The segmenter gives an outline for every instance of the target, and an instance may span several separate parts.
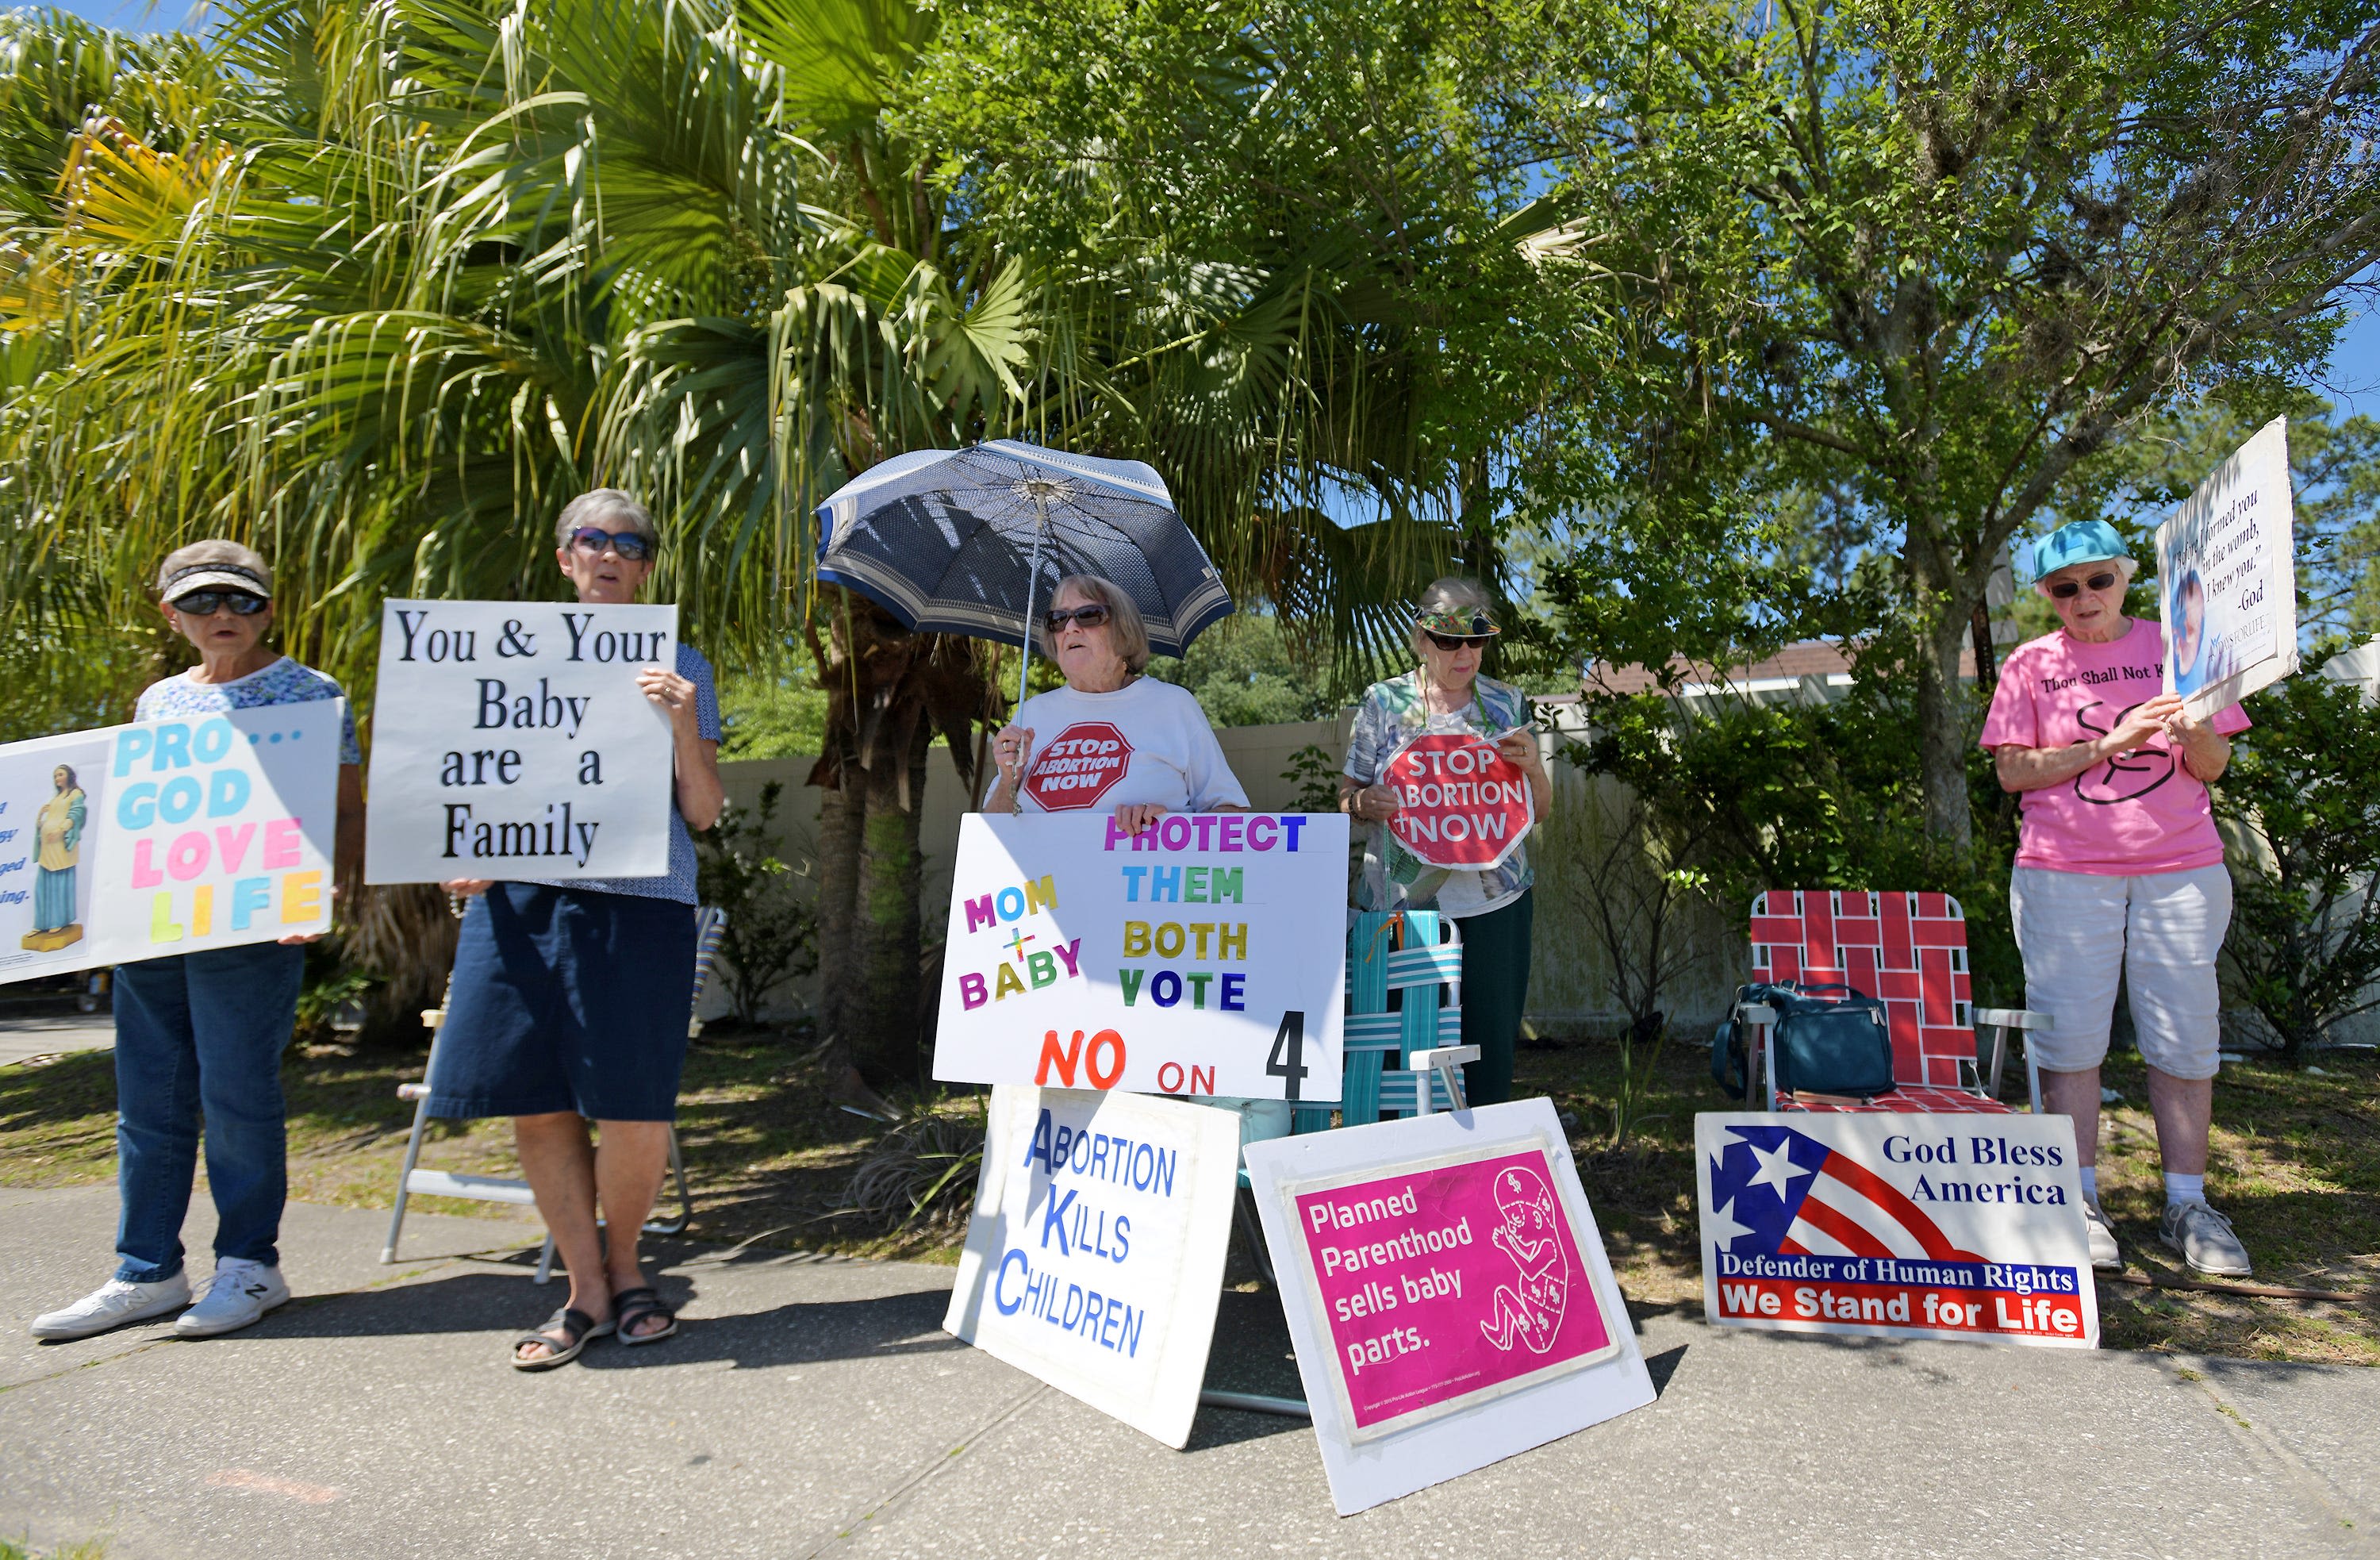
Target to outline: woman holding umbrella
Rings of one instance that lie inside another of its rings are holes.
[[[1141,615],[1129,594],[1103,577],[1078,573],[1062,579],[1037,631],[1042,652],[1060,665],[1066,686],[1026,700],[993,740],[997,774],[985,800],[988,811],[1112,810],[1122,828],[1135,836],[1169,812],[1245,811],[1249,805],[1196,699],[1186,689],[1141,675],[1152,652]]]
[[[1489,737],[1527,779],[1540,823],[1550,813],[1551,783],[1530,729],[1533,718],[1527,695],[1503,682],[1477,675],[1484,652],[1499,632],[1486,592],[1473,581],[1441,578],[1424,591],[1410,638],[1421,664],[1415,671],[1372,686],[1359,706],[1339,786],[1342,811],[1383,825],[1400,810],[1397,793],[1379,782],[1390,757],[1411,737],[1429,731],[1470,732]],[[1377,829],[1358,890],[1361,908],[1375,911],[1400,907],[1369,899],[1396,899],[1402,908],[1434,910],[1454,918],[1463,940],[1463,1042],[1480,1048],[1480,1060],[1465,1068],[1465,1096],[1471,1104],[1500,1103],[1511,1097],[1517,1036],[1530,977],[1534,871],[1525,844],[1499,866],[1479,871],[1429,868],[1398,848],[1392,833]]]

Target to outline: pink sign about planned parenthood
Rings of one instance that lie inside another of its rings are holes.
[[[1294,1200],[1298,1225],[1318,1286],[1354,1427],[1363,1432],[1608,1354],[1614,1345],[1573,1230],[1554,1190],[1545,1152],[1531,1150],[1300,1194]]]

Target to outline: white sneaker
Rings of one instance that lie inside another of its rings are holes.
[[[215,1336],[249,1326],[292,1297],[278,1267],[239,1259],[220,1260],[203,1295],[174,1325],[177,1336],[195,1338]]]
[[[2082,1203],[2090,1258],[2094,1269],[2119,1270],[2124,1266],[2118,1242],[2109,1222],[2096,1200],[2086,1197]]]
[[[35,1338],[53,1341],[79,1339],[178,1310],[190,1304],[190,1288],[186,1274],[177,1274],[166,1280],[140,1283],[113,1279],[74,1305],[38,1316],[30,1330]]]

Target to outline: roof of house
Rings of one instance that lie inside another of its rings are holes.
[[[1723,684],[1743,692],[1766,691],[1798,683],[1803,677],[1815,676],[1839,687],[1850,683],[1853,658],[1840,642],[1814,639],[1787,645],[1772,656],[1719,670],[1713,664],[1673,657],[1669,664],[1689,694],[1712,690]],[[1587,693],[1637,694],[1658,689],[1659,680],[1651,668],[1639,664],[1618,666],[1599,663],[1590,664],[1583,687]],[[1975,677],[1975,664],[1972,646],[1962,646],[1959,671],[1962,680]]]

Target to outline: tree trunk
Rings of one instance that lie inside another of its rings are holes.
[[[814,774],[811,784],[822,786],[817,838],[820,870],[816,919],[820,974],[819,1033],[827,1044],[835,1070],[849,1065],[850,1005],[856,984],[843,977],[852,969],[860,832],[865,814],[864,800],[839,782],[827,786]],[[820,768],[828,766],[822,756]]]
[[[856,1077],[878,1091],[914,1086],[924,1074],[921,1018],[933,993],[921,992],[923,810],[930,749],[937,734],[948,737],[962,783],[974,786],[974,723],[998,719],[1003,707],[987,679],[990,657],[974,640],[911,631],[867,599],[830,589],[821,636],[814,625],[810,642],[830,697],[826,747],[811,781],[821,788],[820,938],[825,1061],[831,1077]]]
[[[1916,695],[1920,760],[1927,832],[1963,855],[1972,848],[1972,825],[1967,774],[1967,719],[1969,697],[1959,676],[1961,640],[1966,635],[1968,612],[1959,604],[1937,599],[1930,603],[1938,611],[1921,640]]]

